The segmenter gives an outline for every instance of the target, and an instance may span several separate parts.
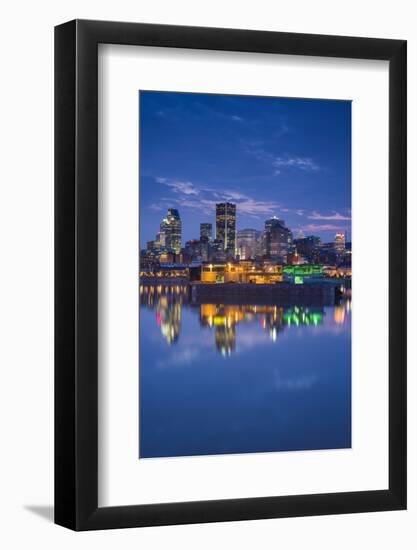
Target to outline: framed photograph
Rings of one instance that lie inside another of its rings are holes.
[[[55,522],[75,530],[86,530],[406,509],[406,41],[394,40],[76,20],[55,28],[55,255],[56,259],[55,418]]]

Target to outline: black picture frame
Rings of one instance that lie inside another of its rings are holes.
[[[406,41],[213,28],[205,28],[97,21],[74,20],[55,27],[55,523],[76,530],[86,530],[208,522],[394,510],[406,509]],[[98,244],[98,44],[117,44],[346,58],[385,60],[389,61],[389,489],[328,494],[315,494],[113,507],[98,506]]]

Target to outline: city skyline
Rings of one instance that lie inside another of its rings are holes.
[[[141,249],[143,253],[152,252],[159,254],[170,253],[178,254],[187,249],[187,245],[206,246],[207,254],[211,257],[210,249],[214,255],[216,250],[230,255],[229,258],[252,259],[256,257],[283,258],[288,254],[300,252],[309,243],[315,246],[331,246],[338,254],[343,254],[346,245],[349,241],[347,231],[341,231],[335,234],[330,242],[324,242],[316,235],[295,234],[290,227],[286,227],[286,221],[275,216],[264,220],[264,230],[259,230],[252,228],[238,228],[236,223],[237,217],[236,205],[232,203],[217,203],[216,208],[215,222],[199,222],[199,234],[188,241],[182,241],[182,222],[179,210],[168,207],[166,216],[161,219],[159,230],[155,232],[155,238],[146,243],[146,248]],[[198,254],[201,260],[201,247]]]
[[[318,235],[323,242],[333,241],[335,233],[346,232],[351,235],[350,190],[351,155],[350,146],[350,101],[310,100],[161,92],[140,92],[141,161],[140,166],[141,200],[140,247],[145,248],[146,242],[155,238],[155,217],[166,213],[168,207],[179,209],[182,222],[182,243],[199,237],[200,223],[211,223],[215,227],[216,203],[229,202],[236,204],[237,212],[236,230],[249,229],[263,230],[265,220],[274,216],[285,220],[295,237],[300,230],[306,235]]]

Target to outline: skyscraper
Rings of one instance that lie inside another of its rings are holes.
[[[243,229],[237,231],[237,241],[236,250],[241,260],[255,258],[260,252],[259,242],[261,233],[260,231],[253,229]]]
[[[182,225],[178,210],[173,208],[168,208],[167,216],[161,221],[160,228],[160,243],[161,247],[171,250],[177,254],[179,254],[181,250],[181,239]]]
[[[292,246],[292,233],[289,228],[287,228],[284,221],[278,218],[274,217],[265,221],[264,242],[264,254],[272,259],[277,259],[282,260],[290,250]]]
[[[334,244],[335,251],[339,254],[340,254],[344,253],[345,249],[345,234],[343,233],[336,233],[335,237]]]
[[[313,263],[318,262],[319,254],[319,249],[321,241],[320,237],[311,235],[301,238],[296,238],[293,243],[295,246],[298,253],[308,262]]]
[[[216,204],[216,239],[222,242],[223,250],[227,253],[233,256],[235,255],[236,243],[236,205],[231,203],[225,202],[227,203],[220,203]]]
[[[202,241],[211,242],[212,238],[212,224],[210,223],[200,223],[200,240]]]

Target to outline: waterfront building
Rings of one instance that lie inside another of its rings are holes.
[[[227,202],[216,204],[216,240],[221,241],[224,252],[228,255],[235,256],[236,250],[236,204]]]
[[[210,223],[200,223],[200,240],[203,242],[211,242],[212,240],[212,224]]]
[[[323,279],[324,275],[323,265],[318,265],[306,264],[304,265],[288,265],[283,267],[283,270],[285,281],[290,282],[296,284],[303,284],[306,282],[312,282],[316,280]]]
[[[201,267],[201,283],[244,283],[265,284],[278,283],[283,281],[283,269],[282,265],[272,264],[262,264],[260,265],[253,261],[245,261],[241,262],[203,263]]]
[[[141,265],[139,273],[140,277],[140,284],[154,284],[163,282],[166,283],[166,282],[182,284],[186,282],[190,279],[190,269],[188,265],[166,263],[162,265],[146,266]]]

